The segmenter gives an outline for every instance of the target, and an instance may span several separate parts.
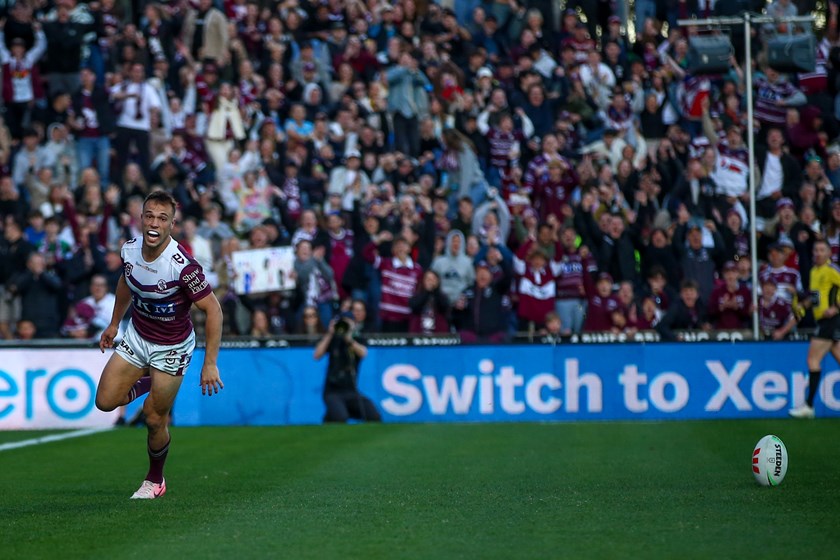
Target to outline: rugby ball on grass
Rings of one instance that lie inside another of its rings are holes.
[[[766,435],[756,444],[752,458],[752,468],[756,481],[763,486],[778,486],[784,479],[788,466],[788,456],[786,448],[781,439],[774,435]]]

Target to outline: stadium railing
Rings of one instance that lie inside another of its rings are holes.
[[[664,342],[657,331],[639,331],[633,334],[605,332],[589,332],[558,337],[549,335],[524,333],[517,333],[508,340],[506,344],[580,344],[629,343],[655,343]],[[457,334],[438,334],[430,335],[406,333],[404,334],[365,334],[366,344],[373,347],[429,347],[482,345],[482,343],[464,343]],[[322,335],[314,336],[296,334],[270,337],[255,337],[247,336],[223,337],[222,348],[273,348],[314,346]],[[755,340],[750,330],[686,330],[676,332],[680,342],[690,343],[703,342],[743,342]],[[91,339],[59,339],[10,340],[0,340],[0,348],[98,348],[98,341]],[[791,333],[784,341],[807,341],[813,332],[806,329]],[[203,347],[204,342],[200,337],[197,341],[197,347]],[[770,343],[777,341],[761,340]]]

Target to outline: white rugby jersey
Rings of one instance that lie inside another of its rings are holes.
[[[132,323],[140,336],[152,343],[166,345],[178,344],[189,337],[193,329],[189,313],[192,302],[202,299],[212,291],[204,276],[202,268],[177,241],[171,238],[168,245],[157,259],[150,263],[144,260],[142,254],[142,237],[128,240],[121,249],[125,278],[132,294]]]
[[[749,166],[738,158],[725,155],[721,149],[718,150],[715,167],[710,175],[715,182],[718,188],[718,194],[733,197],[739,197],[745,193],[748,185],[747,181],[748,177]]]

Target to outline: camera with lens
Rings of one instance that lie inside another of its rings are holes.
[[[345,318],[341,318],[336,322],[335,327],[335,331],[336,335],[341,336],[345,336],[351,328],[350,322]]]
[[[352,335],[352,332],[355,326],[351,312],[343,312],[339,317],[335,319],[334,331],[337,336],[343,338],[347,336],[348,332]]]

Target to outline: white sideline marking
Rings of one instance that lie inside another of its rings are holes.
[[[7,443],[0,445],[0,452],[15,449],[69,439],[90,435],[111,430],[112,428],[109,427],[105,428],[96,428],[79,430],[70,432],[45,436],[38,438]]]

